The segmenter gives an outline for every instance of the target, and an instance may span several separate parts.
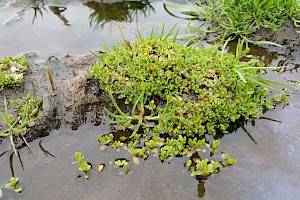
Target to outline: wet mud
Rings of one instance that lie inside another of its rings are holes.
[[[34,53],[29,54],[25,54],[30,63],[29,70],[24,79],[22,87],[13,89],[7,88],[1,92],[1,97],[4,97],[9,101],[13,99],[21,99],[28,93],[39,98],[42,102],[42,105],[39,119],[37,121],[35,126],[29,129],[26,138],[29,141],[39,137],[43,137],[49,134],[51,130],[68,127],[75,131],[82,123],[90,122],[98,125],[103,113],[102,108],[103,103],[107,102],[107,98],[100,94],[100,91],[96,82],[94,81],[88,80],[87,76],[89,67],[96,63],[97,59],[92,55],[83,56],[79,57],[67,55],[59,58],[52,56],[45,62],[37,61]],[[49,67],[52,75],[55,87],[55,91],[52,89],[46,69]],[[3,98],[0,98],[0,105],[3,105]],[[23,145],[20,139],[18,146]],[[5,124],[0,124],[3,128]],[[3,106],[0,107],[3,111]],[[11,112],[13,112],[11,107]]]
[[[251,40],[260,41],[270,41],[283,46],[282,48],[274,46],[267,45],[263,45],[259,48],[255,49],[264,49],[269,53],[264,53],[262,56],[271,58],[268,54],[273,54],[273,63],[271,62],[273,65],[282,66],[288,66],[292,67],[296,71],[300,67],[299,62],[300,64],[300,57],[299,59],[300,51],[300,27],[295,27],[293,21],[291,20],[284,25],[281,30],[275,31],[268,29],[261,29],[249,36]],[[255,50],[251,51],[255,54]]]

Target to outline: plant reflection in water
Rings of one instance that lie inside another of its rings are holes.
[[[70,26],[68,25],[70,25],[68,20],[66,19],[64,15],[62,15],[62,11],[63,12],[67,9],[66,7],[56,6],[49,6],[49,9],[57,16],[63,21],[64,25]]]
[[[129,22],[138,21],[140,16],[142,16],[145,18],[149,16],[151,12],[155,12],[154,8],[151,5],[147,0],[142,1],[127,1],[108,3],[110,2],[105,2],[89,1],[82,4],[92,10],[91,14],[89,15],[90,27],[93,27],[93,29],[103,28],[105,24],[112,21],[121,22]],[[34,11],[34,15],[33,18],[32,23],[34,23],[39,14],[43,20],[43,12],[48,12],[46,5],[43,0],[32,0],[32,7]],[[70,26],[69,20],[62,14],[67,10],[67,7],[61,6],[56,6],[52,5],[48,6],[49,10],[58,17],[62,21],[64,25]]]
[[[89,17],[90,21],[90,26],[95,28],[93,29],[102,28],[103,28],[106,23],[109,22],[113,21],[122,22],[131,22],[135,20],[138,21],[139,16],[141,15],[145,17],[149,16],[151,12],[155,12],[154,8],[151,5],[148,1],[126,1],[111,3],[90,1],[82,4],[92,9],[93,11],[90,15]]]

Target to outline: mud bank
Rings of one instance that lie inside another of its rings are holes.
[[[42,137],[48,135],[51,130],[67,127],[76,130],[82,123],[87,122],[98,124],[102,114],[102,104],[105,103],[107,98],[102,96],[96,83],[92,81],[88,81],[87,76],[89,67],[96,63],[96,57],[89,55],[79,57],[67,55],[59,58],[52,56],[46,61],[38,61],[35,53],[30,53],[25,55],[30,63],[29,71],[25,76],[21,87],[12,89],[7,88],[1,92],[1,97],[6,97],[8,101],[14,99],[22,98],[28,93],[39,98],[42,101],[41,114],[34,127],[30,128],[25,137],[30,141],[38,137]],[[52,90],[46,69],[48,66],[51,70],[55,86],[55,91]],[[3,108],[3,98],[0,99],[1,110]]]

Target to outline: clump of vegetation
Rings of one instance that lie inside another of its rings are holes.
[[[80,164],[80,166],[78,170],[83,172],[84,173],[84,177],[87,179],[89,179],[89,174],[88,172],[92,169],[92,165],[86,161],[83,160],[84,157],[81,152],[76,152],[75,155],[76,161],[71,164],[78,164],[76,163]]]
[[[239,42],[236,55],[220,52],[216,46],[206,49],[201,47],[183,46],[175,43],[176,36],[171,40],[172,31],[165,36],[152,34],[147,38],[143,38],[138,32],[138,40],[132,43],[122,42],[113,47],[113,51],[106,49],[107,53],[99,56],[99,62],[90,70],[89,77],[99,79],[99,87],[103,90],[107,91],[113,103],[113,107],[105,109],[109,117],[107,120],[113,124],[119,124],[122,130],[133,130],[130,136],[115,137],[111,134],[99,136],[98,141],[104,145],[109,145],[117,148],[125,144],[132,156],[146,159],[151,151],[163,161],[169,160],[177,156],[185,155],[191,159],[186,165],[191,169],[193,175],[199,176],[204,179],[209,175],[227,166],[234,164],[235,160],[226,153],[222,153],[221,161],[214,161],[203,157],[209,152],[210,156],[217,155],[217,149],[220,145],[220,140],[213,140],[209,135],[215,136],[219,133],[226,134],[229,130],[230,125],[238,121],[246,120],[259,117],[263,112],[274,107],[277,103],[282,102],[288,103],[287,98],[284,92],[273,98],[267,99],[269,89],[275,89],[271,84],[289,85],[264,78],[261,74],[268,69],[275,69],[270,67],[265,67],[261,61],[253,59],[246,61],[241,61],[243,50],[243,42]],[[131,107],[131,113],[123,112],[114,98],[122,99],[124,103]]]
[[[28,128],[32,127],[35,125],[35,121],[38,119],[39,115],[39,108],[41,103],[39,99],[37,97],[33,98],[30,94],[27,94],[22,100],[18,99],[19,100],[12,100],[11,102],[15,107],[16,112],[17,110],[17,117],[12,114],[8,112],[8,105],[5,97],[4,100],[4,113],[0,112],[0,116],[6,125],[7,129],[3,131],[1,129],[0,133],[0,137],[9,137],[12,146],[16,155],[17,155],[17,151],[15,145],[14,139],[16,139],[16,137],[20,137],[25,143],[31,152],[29,145],[26,140],[25,135],[27,134]]]
[[[16,57],[9,56],[9,57],[0,58],[0,92],[6,86],[15,87],[13,86],[18,86],[22,83],[23,77],[23,75],[27,72],[29,64],[28,63],[24,56]]]
[[[165,3],[166,8],[175,8],[181,10],[181,13],[189,15],[194,18],[206,21],[210,29],[204,31],[192,26],[191,28],[204,34],[209,33],[218,32],[222,38],[232,35],[238,36],[239,35],[247,35],[256,31],[261,28],[265,28],[275,30],[279,30],[282,26],[285,23],[290,19],[294,21],[294,26],[299,26],[300,4],[298,0],[221,0],[208,0],[207,1],[197,0],[195,3],[187,2],[191,7],[187,7],[173,4]]]

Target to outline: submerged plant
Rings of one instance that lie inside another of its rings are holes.
[[[122,130],[132,130],[131,134],[122,141],[132,156],[146,159],[151,151],[162,161],[169,160],[177,156],[186,156],[190,158],[197,155],[201,155],[199,160],[192,161],[194,168],[191,173],[203,178],[223,168],[236,163],[228,154],[224,153],[225,159],[218,161],[214,161],[203,157],[208,150],[211,156],[217,155],[217,149],[220,145],[220,141],[209,139],[208,135],[215,136],[219,133],[226,134],[231,124],[241,121],[256,118],[270,108],[274,108],[279,102],[287,102],[287,92],[279,93],[283,98],[268,98],[270,90],[281,91],[272,85],[289,86],[291,84],[274,81],[263,77],[264,71],[277,68],[265,67],[261,61],[251,58],[247,60],[240,60],[249,48],[244,49],[244,41],[240,41],[235,55],[218,50],[218,46],[214,46],[208,49],[196,46],[185,46],[175,43],[176,35],[171,39],[173,29],[164,37],[163,33],[158,36],[153,33],[144,39],[138,31],[138,40],[131,43],[127,42],[121,42],[110,50],[106,47],[107,53],[98,56],[99,62],[90,69],[89,77],[99,80],[99,87],[108,93],[113,105],[110,110],[104,108],[108,116],[107,121],[113,124],[119,124]],[[113,135],[99,136],[98,141],[104,145],[117,146]],[[123,112],[115,99],[122,99],[124,103],[131,107],[131,113]]]
[[[71,164],[80,164],[80,168],[79,166],[78,170],[83,172],[84,174],[84,176],[87,180],[89,177],[89,173],[87,173],[91,170],[92,166],[92,165],[88,163],[89,162],[83,160],[84,157],[81,152],[76,152],[75,155],[76,161]]]
[[[8,105],[5,97],[4,100],[4,113],[0,112],[0,116],[4,122],[6,124],[7,128],[6,130],[0,132],[0,136],[3,137],[9,137],[12,146],[16,155],[17,155],[17,151],[15,146],[14,139],[16,137],[20,137],[24,142],[29,149],[31,153],[33,153],[32,152],[26,139],[25,136],[27,133],[29,127],[33,127],[35,125],[35,121],[38,119],[39,115],[39,107],[41,103],[37,97],[33,98],[30,94],[28,94],[21,100],[13,100],[11,101],[12,103],[15,107],[18,112],[18,116],[14,116],[14,115],[8,112]]]
[[[0,93],[6,85],[11,87],[18,86],[22,83],[23,77],[23,75],[27,72],[29,64],[28,63],[24,56],[16,57],[8,56],[10,57],[6,57],[0,58]]]

